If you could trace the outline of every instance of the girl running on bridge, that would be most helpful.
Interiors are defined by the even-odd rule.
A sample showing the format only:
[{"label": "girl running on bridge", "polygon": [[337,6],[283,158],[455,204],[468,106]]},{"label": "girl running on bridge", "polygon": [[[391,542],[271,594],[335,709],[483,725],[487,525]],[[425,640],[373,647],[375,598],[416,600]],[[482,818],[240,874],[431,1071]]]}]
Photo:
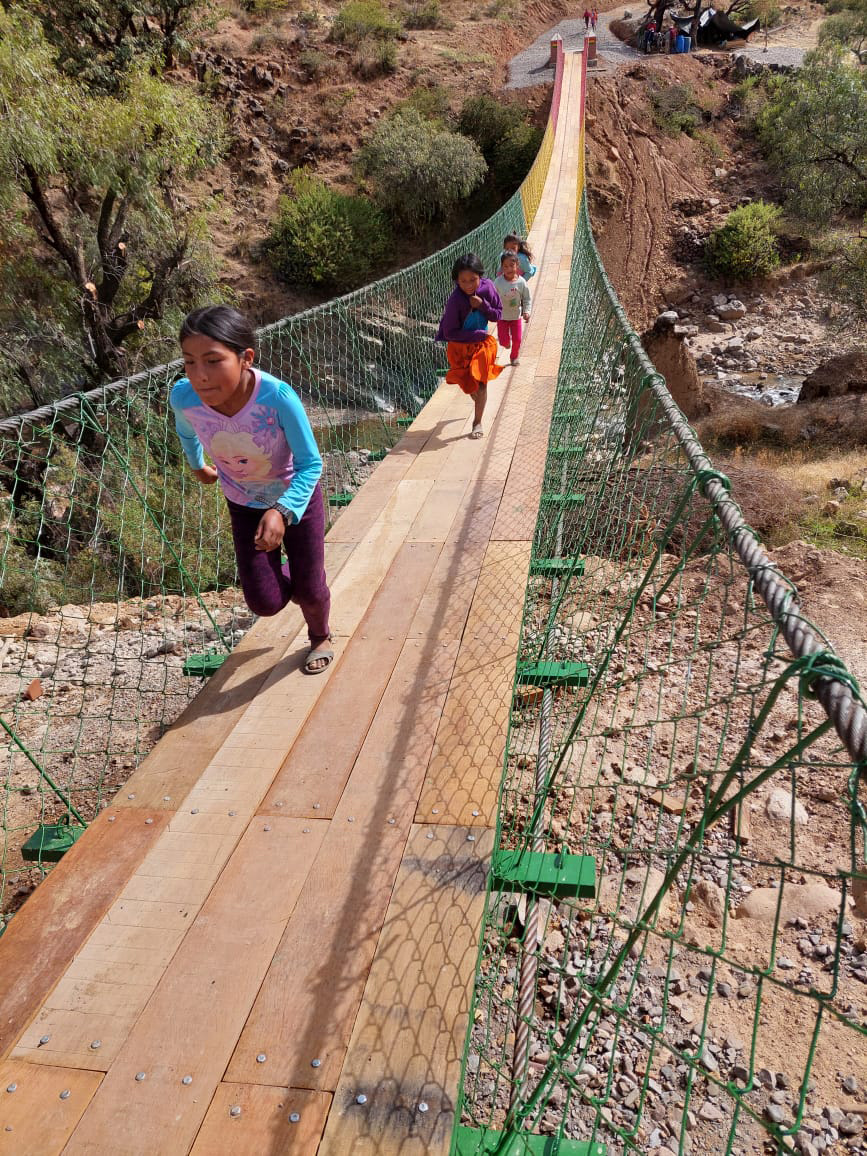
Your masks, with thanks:
[{"label": "girl running on bridge", "polygon": [[531,297],[529,288],[521,273],[517,254],[507,251],[501,255],[501,273],[493,282],[503,304],[502,319],[497,322],[498,340],[502,347],[510,350],[511,366],[517,365],[522,341],[523,322],[530,321]]},{"label": "girl running on bridge", "polygon": [[[515,234],[509,234],[504,238],[503,247],[504,253],[508,251],[517,255],[522,275],[527,281],[534,276],[538,267],[532,263],[533,255],[526,241]],[[500,263],[502,265],[502,256]]]},{"label": "girl running on bridge", "polygon": [[456,286],[447,301],[435,340],[447,341],[447,355],[450,367],[445,381],[457,385],[474,400],[474,415],[471,437],[477,439],[483,436],[482,419],[487,399],[487,384],[505,368],[496,364],[498,349],[496,339],[487,332],[488,321],[499,321],[502,313],[502,304],[493,283],[484,276],[484,268],[478,256],[470,252],[458,258],[452,269],[452,278]]},{"label": "girl running on bridge", "polygon": [[[206,486],[219,481],[228,505],[239,576],[247,605],[258,616],[274,616],[292,600],[300,606],[308,628],[311,647],[303,669],[310,674],[322,673],[334,659],[329,626],[330,595],[324,567],[324,504],[320,481],[323,463],[306,414],[292,387],[255,367],[255,333],[249,321],[234,308],[217,305],[195,310],[184,321],[179,335],[187,377],[175,383],[170,396],[178,436],[194,476]],[[281,566],[281,542],[288,561]],[[206,451],[216,467],[205,464]]]}]

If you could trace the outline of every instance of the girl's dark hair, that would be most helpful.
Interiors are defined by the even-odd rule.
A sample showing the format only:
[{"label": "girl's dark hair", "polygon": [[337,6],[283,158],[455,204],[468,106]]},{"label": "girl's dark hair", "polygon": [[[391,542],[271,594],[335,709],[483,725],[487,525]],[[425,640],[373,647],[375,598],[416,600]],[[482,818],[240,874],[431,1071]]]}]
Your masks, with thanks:
[{"label": "girl's dark hair", "polygon": [[526,256],[532,261],[533,257],[532,253],[528,245],[526,240],[511,232],[504,238],[503,247],[511,243],[517,244],[519,252]]},{"label": "girl's dark hair", "polygon": [[460,273],[464,271],[470,271],[482,277],[484,276],[484,267],[480,258],[475,253],[466,253],[457,258],[453,265],[451,273],[452,280],[456,282]]},{"label": "girl's dark hair", "polygon": [[189,313],[182,323],[179,335],[180,343],[190,336],[206,336],[228,347],[239,355],[249,348],[255,348],[255,334],[253,326],[245,316],[233,307],[224,305],[214,305],[200,308]]}]

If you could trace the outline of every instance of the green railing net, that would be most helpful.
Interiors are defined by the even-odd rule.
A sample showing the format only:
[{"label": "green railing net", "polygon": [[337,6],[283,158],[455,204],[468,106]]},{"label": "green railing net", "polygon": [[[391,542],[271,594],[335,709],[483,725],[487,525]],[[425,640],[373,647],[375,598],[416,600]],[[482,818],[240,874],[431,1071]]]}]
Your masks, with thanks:
[{"label": "green railing net", "polygon": [[[581,856],[586,885],[554,890],[495,869],[487,899],[454,1153],[735,1153],[865,1151],[861,1137],[867,1077],[867,952],[852,896],[864,896],[864,774],[867,740],[862,705],[850,675],[798,610],[795,592],[759,547],[635,338],[604,274],[583,207],[577,227],[565,333],[523,621],[497,828],[495,868],[507,850]],[[815,694],[835,713],[842,741]],[[783,633],[806,655],[795,659]],[[531,670],[540,660],[567,665]]]},{"label": "green railing net", "polygon": [[[166,402],[170,387],[182,372],[178,361],[89,393],[71,395],[55,405],[0,422],[0,719],[6,741],[1,745],[0,930],[81,827],[97,814],[198,691],[202,680],[181,673],[189,656],[227,653],[253,622],[235,586],[234,554],[227,520],[218,489],[198,486],[183,462]],[[450,268],[457,254],[473,249],[491,270],[508,232],[525,233],[536,210],[551,154],[551,129],[523,186],[493,217],[437,254],[366,288],[260,330],[260,366],[293,383],[310,413],[324,457],[324,486],[335,517],[434,391],[444,370],[445,354],[432,340],[451,283]],[[40,833],[24,859],[21,846],[41,827]]]}]

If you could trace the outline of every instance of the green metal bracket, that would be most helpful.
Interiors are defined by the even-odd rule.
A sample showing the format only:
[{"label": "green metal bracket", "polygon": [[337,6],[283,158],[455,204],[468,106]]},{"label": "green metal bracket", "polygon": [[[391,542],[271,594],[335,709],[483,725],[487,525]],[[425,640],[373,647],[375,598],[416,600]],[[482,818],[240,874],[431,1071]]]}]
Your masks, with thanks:
[{"label": "green metal bracket", "polygon": [[531,560],[530,569],[530,575],[541,575],[555,577],[578,577],[584,575],[584,559],[575,560],[571,558],[539,558]]},{"label": "green metal bracket", "polygon": [[542,494],[542,502],[546,503],[559,505],[567,507],[575,507],[583,505],[585,501],[585,495],[574,493],[561,494],[561,493],[546,492]]},{"label": "green metal bracket", "polygon": [[544,661],[532,663],[522,663],[517,666],[518,682],[541,687],[568,686],[586,686],[589,680],[589,669],[586,663],[580,662],[552,661]]},{"label": "green metal bracket", "polygon": [[183,674],[190,677],[209,677],[220,669],[228,655],[215,652],[208,652],[201,654],[195,654],[188,656],[183,665],[182,670]]},{"label": "green metal bracket", "polygon": [[349,505],[353,499],[354,494],[346,491],[329,494],[328,501],[330,505],[336,507],[345,507]]},{"label": "green metal bracket", "polygon": [[555,897],[594,898],[596,893],[596,863],[594,857],[557,852],[535,852],[524,849],[495,851],[492,862],[492,888],[496,890],[522,892]]},{"label": "green metal bracket", "polygon": [[396,424],[400,427],[407,427],[411,425],[415,419],[414,417],[408,416],[406,417],[401,417],[397,418]]},{"label": "green metal bracket", "polygon": [[497,1147],[501,1142],[501,1132],[459,1125],[453,1137],[452,1156],[484,1156],[496,1152],[504,1156],[598,1156],[606,1156],[607,1149],[604,1144],[592,1141],[582,1141],[552,1136],[544,1136],[523,1132],[514,1134],[503,1148]]},{"label": "green metal bracket", "polygon": [[41,824],[21,847],[22,858],[26,861],[49,862],[57,862],[75,843],[87,828],[74,823],[59,822],[54,824]]},{"label": "green metal bracket", "polygon": [[388,451],[384,448],[370,451],[368,457],[368,462],[378,462],[384,460]]}]

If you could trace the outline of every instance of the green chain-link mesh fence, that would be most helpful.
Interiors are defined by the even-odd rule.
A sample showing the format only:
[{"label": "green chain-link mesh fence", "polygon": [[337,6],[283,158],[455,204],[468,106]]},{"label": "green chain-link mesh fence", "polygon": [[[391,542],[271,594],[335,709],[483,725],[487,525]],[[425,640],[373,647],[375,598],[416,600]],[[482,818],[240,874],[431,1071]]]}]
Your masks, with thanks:
[{"label": "green chain-link mesh fence", "polygon": [[578,222],[565,334],[521,637],[493,863],[466,1055],[455,1153],[661,1153],[860,1152],[867,1089],[867,946],[852,894],[864,896],[866,719],[852,679],[821,637],[799,614],[794,590],[764,554],[641,349],[606,280],[583,208]]},{"label": "green chain-link mesh fence", "polygon": [[[235,586],[234,554],[224,504],[216,488],[199,487],[185,466],[166,405],[169,390],[182,371],[179,361],[0,423],[0,685],[2,848],[0,855],[0,930],[45,872],[126,779],[201,687],[201,678],[182,675],[189,657],[226,654],[253,622]],[[258,364],[294,385],[309,411],[324,457],[324,487],[335,517],[435,390],[445,366],[445,349],[432,341],[445,300],[453,288],[449,272],[456,255],[472,249],[492,271],[507,232],[525,233],[536,211],[550,160],[552,125],[522,186],[494,216],[438,253],[375,284],[260,330]]]}]

